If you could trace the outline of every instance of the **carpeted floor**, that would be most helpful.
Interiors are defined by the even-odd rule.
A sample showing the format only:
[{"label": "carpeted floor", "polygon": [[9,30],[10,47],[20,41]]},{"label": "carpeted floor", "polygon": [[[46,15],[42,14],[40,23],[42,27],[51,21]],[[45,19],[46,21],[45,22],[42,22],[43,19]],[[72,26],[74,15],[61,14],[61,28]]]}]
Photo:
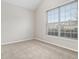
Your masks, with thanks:
[{"label": "carpeted floor", "polygon": [[53,45],[47,44],[37,40],[28,40],[30,41],[26,41],[12,44],[7,45],[3,45],[1,49],[2,49],[1,57],[3,57],[0,59],[77,59],[77,53],[72,51],[67,50],[62,48],[57,47]]}]

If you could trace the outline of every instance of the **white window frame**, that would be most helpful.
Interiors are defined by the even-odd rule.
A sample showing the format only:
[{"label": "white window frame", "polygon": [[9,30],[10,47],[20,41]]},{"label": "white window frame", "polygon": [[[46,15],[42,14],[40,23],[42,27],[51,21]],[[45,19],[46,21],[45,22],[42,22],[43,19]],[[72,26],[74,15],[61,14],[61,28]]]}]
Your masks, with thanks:
[{"label": "white window frame", "polygon": [[[58,7],[51,9],[47,11],[47,18],[48,16],[48,12],[57,8],[61,9],[59,8],[65,5],[67,5],[78,1],[73,1],[71,2]],[[61,37],[60,35],[61,31],[59,30],[61,30],[60,25],[60,16],[59,14],[59,19],[58,26],[59,24],[58,32],[58,36],[55,37]],[[47,19],[47,23],[46,26],[47,24],[46,30],[47,28],[46,32],[48,35],[48,17]],[[69,39],[73,39],[77,40],[78,39],[72,38]],[[68,37],[62,37],[64,38],[70,38]],[[60,10],[59,13],[60,15]],[[66,31],[66,33],[67,33],[67,32]],[[75,32],[74,31],[74,33],[75,33]]]}]

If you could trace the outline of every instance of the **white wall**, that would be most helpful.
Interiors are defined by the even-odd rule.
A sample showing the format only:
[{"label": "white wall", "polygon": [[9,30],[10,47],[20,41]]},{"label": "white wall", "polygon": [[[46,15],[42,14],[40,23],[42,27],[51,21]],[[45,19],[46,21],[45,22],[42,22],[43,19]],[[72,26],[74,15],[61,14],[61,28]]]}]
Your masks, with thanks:
[{"label": "white wall", "polygon": [[52,9],[56,7],[64,4],[71,1],[72,0],[44,0],[44,1],[40,6],[36,12],[36,31],[35,29],[36,33],[35,31],[36,40],[37,39],[48,42],[49,43],[54,44],[58,46],[62,47],[76,51],[77,51],[78,47],[78,45],[77,42],[78,44],[77,40],[73,40],[65,38],[57,37],[52,36],[48,36],[46,33],[46,31],[47,27],[46,29],[47,21],[47,15],[46,11]]},{"label": "white wall", "polygon": [[[47,16],[46,11],[55,7],[63,4],[69,2],[69,0],[43,0],[43,2],[37,10],[36,12],[36,16],[35,16],[34,12],[28,10],[14,5],[12,5],[8,3],[2,2],[1,13],[2,11],[1,16],[2,16],[1,23],[1,36],[2,34],[1,38],[2,36],[1,41],[2,41],[1,44],[5,44],[10,43],[17,41],[26,40],[32,38],[33,38],[33,33],[34,35],[34,37],[40,40],[48,42],[52,44],[58,45],[58,46],[66,48],[77,51],[77,47],[78,43],[77,45],[78,42],[75,40],[71,40],[64,38],[56,37],[52,36],[48,36],[46,33],[47,18]],[[36,17],[36,21],[34,18]]]},{"label": "white wall", "polygon": [[2,5],[1,10],[2,8],[1,13],[2,11],[1,16],[2,16],[1,21],[1,33],[2,31],[1,35],[2,34],[1,38],[2,36],[1,40],[1,44],[6,44],[14,42],[19,41],[30,39],[33,37],[33,21],[34,23],[33,19],[34,19],[33,15],[34,13],[33,12],[23,8],[13,5],[10,4],[2,1]]}]

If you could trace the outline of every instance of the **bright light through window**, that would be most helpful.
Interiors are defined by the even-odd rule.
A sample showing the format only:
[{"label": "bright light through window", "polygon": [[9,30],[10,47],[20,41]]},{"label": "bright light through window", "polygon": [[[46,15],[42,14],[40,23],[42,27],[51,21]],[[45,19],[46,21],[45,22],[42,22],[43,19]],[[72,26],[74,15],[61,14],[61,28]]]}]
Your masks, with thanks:
[{"label": "bright light through window", "polygon": [[79,2],[75,1],[70,3],[69,3],[62,6],[56,8],[48,11],[48,35],[57,36],[70,38],[74,38],[77,39],[78,37],[78,22],[77,24],[78,20],[78,13],[77,15],[78,11],[78,7],[77,3]]}]

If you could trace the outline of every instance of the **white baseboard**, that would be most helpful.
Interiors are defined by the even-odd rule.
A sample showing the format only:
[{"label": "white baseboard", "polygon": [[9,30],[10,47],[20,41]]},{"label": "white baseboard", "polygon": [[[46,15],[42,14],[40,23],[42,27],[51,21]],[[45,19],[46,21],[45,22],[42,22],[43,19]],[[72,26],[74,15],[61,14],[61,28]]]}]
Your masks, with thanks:
[{"label": "white baseboard", "polygon": [[24,38],[26,39],[22,39],[10,42],[2,43],[0,44],[3,45],[4,45],[16,43],[24,41],[32,40],[34,38]]},{"label": "white baseboard", "polygon": [[39,37],[35,37],[35,39],[43,42],[51,44],[57,46],[61,48],[67,49],[75,52],[78,52],[78,50],[72,48],[66,47],[53,43],[50,42],[46,40]]},{"label": "white baseboard", "polygon": [[28,38],[20,40],[9,42],[5,43],[1,43],[1,45],[13,44],[14,43],[25,41],[31,40],[35,39],[41,41],[54,45],[58,46],[62,48],[68,49],[73,51],[78,52],[76,49],[71,48],[63,46],[50,42],[47,40],[43,39],[39,37],[32,37]]}]

